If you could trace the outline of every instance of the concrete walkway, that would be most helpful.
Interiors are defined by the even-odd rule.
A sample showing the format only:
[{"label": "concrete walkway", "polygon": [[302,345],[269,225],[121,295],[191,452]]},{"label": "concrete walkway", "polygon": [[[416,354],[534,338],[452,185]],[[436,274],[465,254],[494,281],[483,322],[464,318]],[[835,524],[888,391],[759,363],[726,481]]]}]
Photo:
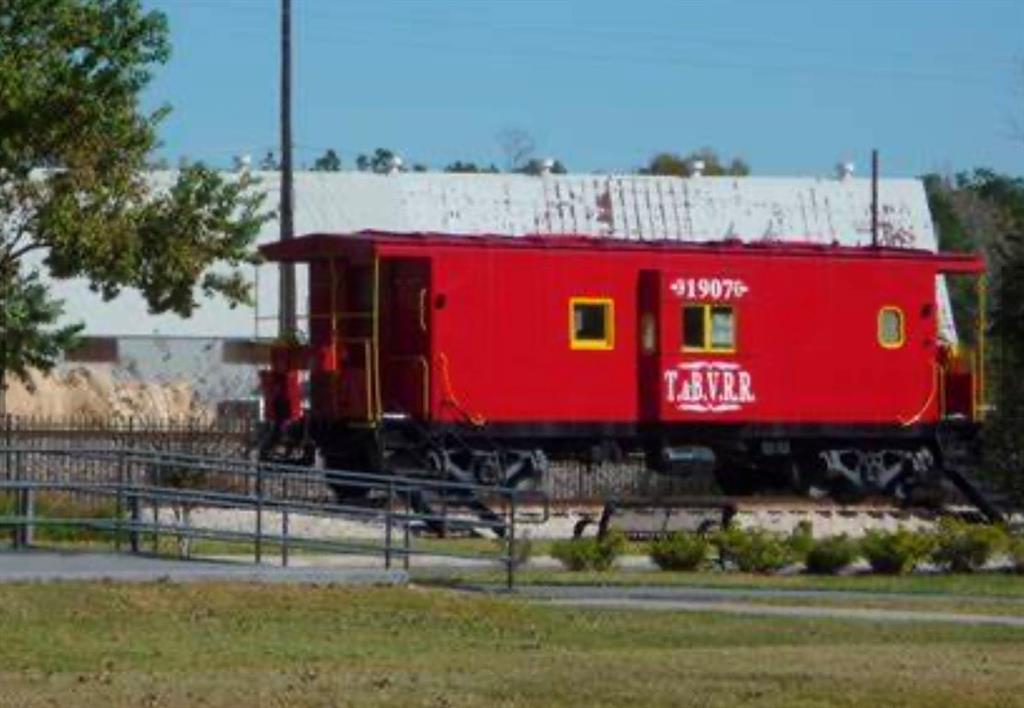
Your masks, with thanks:
[{"label": "concrete walkway", "polygon": [[240,562],[210,561],[186,561],[125,554],[116,554],[40,551],[29,550],[0,552],[0,582],[79,581],[151,582],[156,581],[189,582],[249,582],[339,584],[344,585],[398,585],[407,583],[408,577],[404,571],[367,567],[358,568],[318,567],[286,568]]},{"label": "concrete walkway", "polygon": [[[856,607],[800,605],[776,605],[754,602],[755,599],[784,600],[842,599],[851,601],[894,600],[908,601],[945,599],[940,595],[915,596],[908,594],[856,592],[721,589],[711,588],[526,586],[518,589],[516,594],[553,605],[586,608],[663,611],[712,612],[746,615],[873,621],[878,622],[935,622],[974,625],[996,625],[1024,629],[1024,600],[1002,600],[1020,605],[1022,616],[1015,616],[905,609],[883,609]],[[999,598],[963,598],[959,596],[947,596],[949,600],[1000,602]]]}]

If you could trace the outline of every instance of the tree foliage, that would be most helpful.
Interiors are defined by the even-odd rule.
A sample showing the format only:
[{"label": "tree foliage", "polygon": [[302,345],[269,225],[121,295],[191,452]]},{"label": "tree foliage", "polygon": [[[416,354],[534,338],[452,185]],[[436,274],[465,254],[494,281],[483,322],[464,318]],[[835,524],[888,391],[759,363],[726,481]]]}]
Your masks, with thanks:
[{"label": "tree foliage", "polygon": [[31,368],[46,369],[64,351],[75,344],[76,337],[83,327],[79,324],[52,326],[63,314],[63,304],[48,298],[46,286],[40,282],[39,274],[33,271],[23,275],[19,273],[10,274],[2,279],[3,290],[0,295],[3,301],[3,310],[0,314],[0,336],[2,340],[0,347],[0,372],[10,371],[28,383],[27,372]]},{"label": "tree foliage", "polygon": [[534,158],[529,160],[520,168],[516,171],[523,174],[534,175],[536,176],[547,173],[552,174],[567,174],[567,169],[561,161],[556,159],[550,160]]},{"label": "tree foliage", "polygon": [[647,165],[639,170],[639,174],[668,176],[689,177],[695,173],[695,165],[699,162],[703,163],[702,174],[708,176],[745,176],[750,174],[750,169],[746,162],[739,158],[735,158],[727,163],[713,149],[704,147],[685,156],[671,152],[660,152],[651,157]]},{"label": "tree foliage", "polygon": [[[1000,174],[983,168],[946,178],[930,175],[924,179],[941,249],[957,251],[981,251],[985,253],[989,269],[989,344],[988,348],[989,392],[994,408],[985,430],[986,472],[1002,486],[1024,500],[1024,379],[1018,373],[1024,366],[1024,179]],[[976,314],[977,302],[972,283],[952,280],[951,294],[959,335],[973,345],[971,324]]]},{"label": "tree foliage", "polygon": [[273,150],[268,150],[258,163],[259,169],[265,171],[281,171],[281,162]]},{"label": "tree foliage", "polygon": [[1019,374],[1024,368],[1024,179],[992,176],[983,187],[982,192],[986,199],[1000,205],[1002,232],[989,251],[993,271],[991,292],[992,298],[991,322],[994,379],[993,396],[995,411],[986,430],[987,467],[993,477],[1019,501],[1024,503],[1024,378]]},{"label": "tree foliage", "polygon": [[312,171],[336,172],[341,170],[342,164],[341,159],[334,149],[327,149],[324,154],[317,158],[314,162],[312,167]]},{"label": "tree foliage", "polygon": [[371,155],[361,154],[356,157],[356,166],[359,171],[368,171],[380,174],[385,174],[396,169],[401,169],[401,161],[397,154],[392,150],[387,148],[377,147]]},{"label": "tree foliage", "polygon": [[60,304],[48,300],[43,286],[27,264],[28,258],[57,278],[83,277],[106,299],[115,297],[125,286],[139,289],[153,313],[172,312],[188,317],[203,295],[222,294],[233,304],[248,300],[249,286],[238,267],[253,260],[252,245],[262,220],[260,199],[246,173],[231,181],[200,164],[186,166],[167,189],[155,189],[144,175],[150,154],[157,143],[156,128],[169,109],[145,113],[139,107],[141,93],[151,80],[153,68],[169,58],[166,18],[160,12],[144,12],[138,0],[5,0],[0,7],[0,272],[4,311],[10,315],[4,334],[6,368],[23,376],[26,365],[47,369],[70,340],[71,329],[55,326],[61,314]]},{"label": "tree foliage", "polygon": [[457,160],[444,166],[444,172],[453,173],[465,173],[469,174],[484,173],[497,173],[501,171],[493,163],[487,166],[480,166],[473,162],[465,162]]},{"label": "tree foliage", "polygon": [[520,128],[506,128],[497,135],[497,141],[505,159],[507,171],[512,172],[520,171],[534,155],[536,148],[536,142],[528,132]]}]

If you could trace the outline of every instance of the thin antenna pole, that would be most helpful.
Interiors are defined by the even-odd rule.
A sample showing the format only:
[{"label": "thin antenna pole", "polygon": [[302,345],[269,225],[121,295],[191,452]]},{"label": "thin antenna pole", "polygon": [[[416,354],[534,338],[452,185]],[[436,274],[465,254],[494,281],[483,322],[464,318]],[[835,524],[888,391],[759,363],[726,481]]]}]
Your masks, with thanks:
[{"label": "thin antenna pole", "polygon": [[[282,241],[294,238],[294,200],[291,115],[291,0],[281,0],[281,157],[280,235]],[[296,305],[295,268],[293,263],[281,263],[280,269],[279,318],[279,337],[288,337],[296,333]]]},{"label": "thin antenna pole", "polygon": [[871,221],[872,247],[877,248],[879,244],[878,215],[878,206],[879,158],[878,149],[872,150],[872,188]]}]

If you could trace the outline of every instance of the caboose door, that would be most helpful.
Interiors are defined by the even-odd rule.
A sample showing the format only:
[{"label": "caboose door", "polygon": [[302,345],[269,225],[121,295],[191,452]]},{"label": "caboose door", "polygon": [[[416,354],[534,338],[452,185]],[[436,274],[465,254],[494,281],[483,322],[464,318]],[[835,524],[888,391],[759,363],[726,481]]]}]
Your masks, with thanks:
[{"label": "caboose door", "polygon": [[638,380],[637,388],[639,417],[642,422],[652,423],[660,420],[661,370],[661,290],[661,272],[652,270],[642,270],[639,275],[637,296],[638,356],[637,366]]},{"label": "caboose door", "polygon": [[382,258],[380,274],[380,379],[381,401],[384,414],[398,414],[423,419],[430,417],[431,307],[431,260],[426,258],[396,258]]}]

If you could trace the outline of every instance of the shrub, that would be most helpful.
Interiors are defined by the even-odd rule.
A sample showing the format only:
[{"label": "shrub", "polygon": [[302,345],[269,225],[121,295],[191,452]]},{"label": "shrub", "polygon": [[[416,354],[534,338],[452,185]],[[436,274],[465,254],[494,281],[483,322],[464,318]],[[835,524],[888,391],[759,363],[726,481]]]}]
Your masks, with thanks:
[{"label": "shrub", "polygon": [[734,527],[724,530],[715,535],[714,542],[718,549],[722,562],[730,562],[743,572],[767,573],[779,570],[792,562],[795,556],[785,537],[758,529],[747,530]]},{"label": "shrub", "polygon": [[875,572],[887,574],[901,574],[909,572],[922,560],[928,556],[934,546],[934,539],[929,535],[901,528],[893,532],[873,530],[867,532],[861,542],[861,551]]},{"label": "shrub", "polygon": [[940,522],[932,558],[936,563],[951,571],[961,573],[972,572],[983,567],[993,555],[1007,549],[1008,539],[1004,530],[998,526],[979,524],[971,524],[951,518],[944,518]]},{"label": "shrub", "polygon": [[811,523],[807,521],[801,521],[796,526],[787,539],[787,544],[797,558],[806,558],[809,552],[814,548],[815,544]]},{"label": "shrub", "polygon": [[661,570],[680,571],[692,571],[698,569],[706,560],[710,546],[708,540],[698,534],[683,532],[673,532],[664,537],[656,540],[651,544],[650,557]]},{"label": "shrub", "polygon": [[600,538],[576,538],[566,541],[560,541],[553,544],[551,554],[567,569],[573,571],[582,571],[586,570],[603,571],[610,569],[617,558],[621,555],[625,548],[626,542],[625,536],[619,530],[612,530]]},{"label": "shrub", "polygon": [[806,569],[810,574],[833,575],[852,563],[859,556],[859,549],[857,543],[844,534],[815,541],[805,556]]}]

